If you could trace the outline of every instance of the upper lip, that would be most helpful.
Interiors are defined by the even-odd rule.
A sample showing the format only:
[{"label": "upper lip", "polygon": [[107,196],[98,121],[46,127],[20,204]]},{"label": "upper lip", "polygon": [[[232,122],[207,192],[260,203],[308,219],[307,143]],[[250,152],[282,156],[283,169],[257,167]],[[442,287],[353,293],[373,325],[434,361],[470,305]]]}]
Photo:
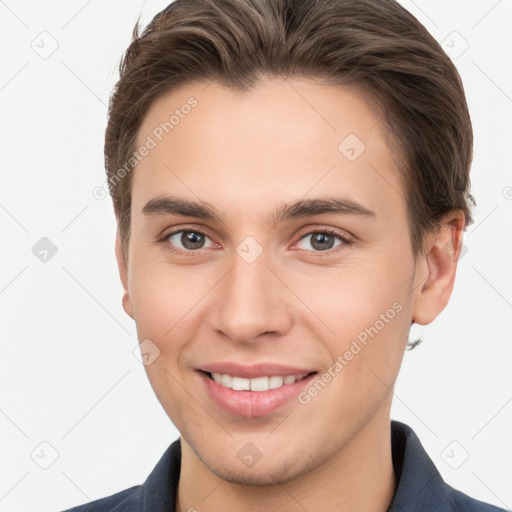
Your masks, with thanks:
[{"label": "upper lip", "polygon": [[316,371],[309,368],[299,367],[295,367],[273,363],[262,363],[251,365],[245,365],[234,362],[219,362],[205,365],[200,367],[199,370],[212,373],[217,373],[246,378],[254,378],[266,376],[284,376],[306,374]]}]

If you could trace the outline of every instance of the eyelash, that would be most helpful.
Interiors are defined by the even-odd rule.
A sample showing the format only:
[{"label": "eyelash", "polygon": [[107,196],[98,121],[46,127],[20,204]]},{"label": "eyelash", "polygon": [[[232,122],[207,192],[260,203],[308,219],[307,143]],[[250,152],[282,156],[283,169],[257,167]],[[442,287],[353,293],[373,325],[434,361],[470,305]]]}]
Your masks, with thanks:
[{"label": "eyelash", "polygon": [[[342,242],[340,245],[324,251],[320,251],[300,249],[298,250],[304,250],[313,254],[316,256],[328,256],[335,252],[342,247],[347,245],[351,245],[352,242],[350,238],[342,235],[338,231],[331,228],[324,228],[320,229],[311,230],[303,234],[299,237],[298,242],[310,235],[315,234],[328,234],[338,238]],[[169,238],[176,234],[186,232],[193,232],[210,238],[207,233],[199,229],[187,226],[177,230],[167,233],[157,240],[158,243],[169,245]],[[193,255],[201,252],[207,249],[185,250],[171,248],[171,252],[180,255]]]}]

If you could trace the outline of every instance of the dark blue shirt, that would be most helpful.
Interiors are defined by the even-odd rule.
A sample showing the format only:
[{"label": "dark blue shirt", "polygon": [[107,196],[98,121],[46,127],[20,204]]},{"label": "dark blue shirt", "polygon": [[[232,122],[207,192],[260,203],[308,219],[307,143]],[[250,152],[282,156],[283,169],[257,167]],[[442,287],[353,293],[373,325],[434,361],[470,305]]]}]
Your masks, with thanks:
[{"label": "dark blue shirt", "polygon": [[[391,425],[392,456],[397,485],[388,512],[503,512],[505,510],[474,499],[446,484],[430,458],[424,449],[414,431],[407,424],[392,420]],[[175,512],[175,503],[181,463],[181,446],[179,438],[170,445],[146,480],[143,485],[137,485],[107,497],[68,510],[63,512]]]}]

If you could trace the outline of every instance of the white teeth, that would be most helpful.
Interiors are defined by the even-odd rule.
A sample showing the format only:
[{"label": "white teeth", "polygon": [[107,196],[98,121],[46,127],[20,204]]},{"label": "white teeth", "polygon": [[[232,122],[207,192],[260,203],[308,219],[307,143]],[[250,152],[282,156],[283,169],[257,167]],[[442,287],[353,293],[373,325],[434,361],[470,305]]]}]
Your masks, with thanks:
[{"label": "white teeth", "polygon": [[251,391],[265,391],[269,389],[269,377],[263,376],[265,377],[253,378],[255,379],[250,379],[250,387]]},{"label": "white teeth", "polygon": [[274,389],[280,387],[284,384],[284,378],[280,376],[271,376],[269,380],[269,387],[270,389]]},{"label": "white teeth", "polygon": [[302,379],[309,374],[305,373],[297,375],[279,376],[266,376],[250,379],[233,376],[225,374],[216,373],[212,373],[212,376],[215,381],[225,387],[235,390],[267,391],[270,389],[275,389],[284,385],[288,385]]},{"label": "white teeth", "polygon": [[232,389],[237,390],[250,390],[250,386],[251,380],[245,378],[233,377],[232,384]]},{"label": "white teeth", "polygon": [[216,378],[216,380],[226,387],[232,388],[233,377],[229,375],[225,374],[224,375],[218,374],[213,374],[214,376],[216,375],[220,377],[218,381]]}]

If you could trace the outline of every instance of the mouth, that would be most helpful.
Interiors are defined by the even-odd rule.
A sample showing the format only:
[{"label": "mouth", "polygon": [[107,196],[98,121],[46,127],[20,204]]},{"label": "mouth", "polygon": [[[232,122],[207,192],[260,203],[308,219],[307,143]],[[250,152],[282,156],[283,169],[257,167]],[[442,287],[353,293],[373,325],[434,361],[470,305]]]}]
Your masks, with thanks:
[{"label": "mouth", "polygon": [[225,388],[237,391],[245,391],[264,392],[293,384],[319,372],[314,371],[293,375],[269,375],[252,378],[246,378],[238,376],[234,376],[229,374],[217,373],[199,370],[209,378]]},{"label": "mouth", "polygon": [[[289,373],[281,370],[282,375],[265,375],[266,372],[257,372],[256,376],[250,378],[246,376],[236,375],[235,370],[230,373],[222,373],[205,370],[199,370],[197,373],[204,386],[203,391],[208,399],[216,408],[224,413],[228,413],[233,417],[255,418],[268,416],[281,410],[286,406],[291,406],[295,401],[295,407],[305,407],[296,398],[305,387],[309,386],[316,377],[319,371],[309,371],[297,373]],[[276,369],[269,373],[275,373]],[[251,372],[245,372],[246,375]]]}]

